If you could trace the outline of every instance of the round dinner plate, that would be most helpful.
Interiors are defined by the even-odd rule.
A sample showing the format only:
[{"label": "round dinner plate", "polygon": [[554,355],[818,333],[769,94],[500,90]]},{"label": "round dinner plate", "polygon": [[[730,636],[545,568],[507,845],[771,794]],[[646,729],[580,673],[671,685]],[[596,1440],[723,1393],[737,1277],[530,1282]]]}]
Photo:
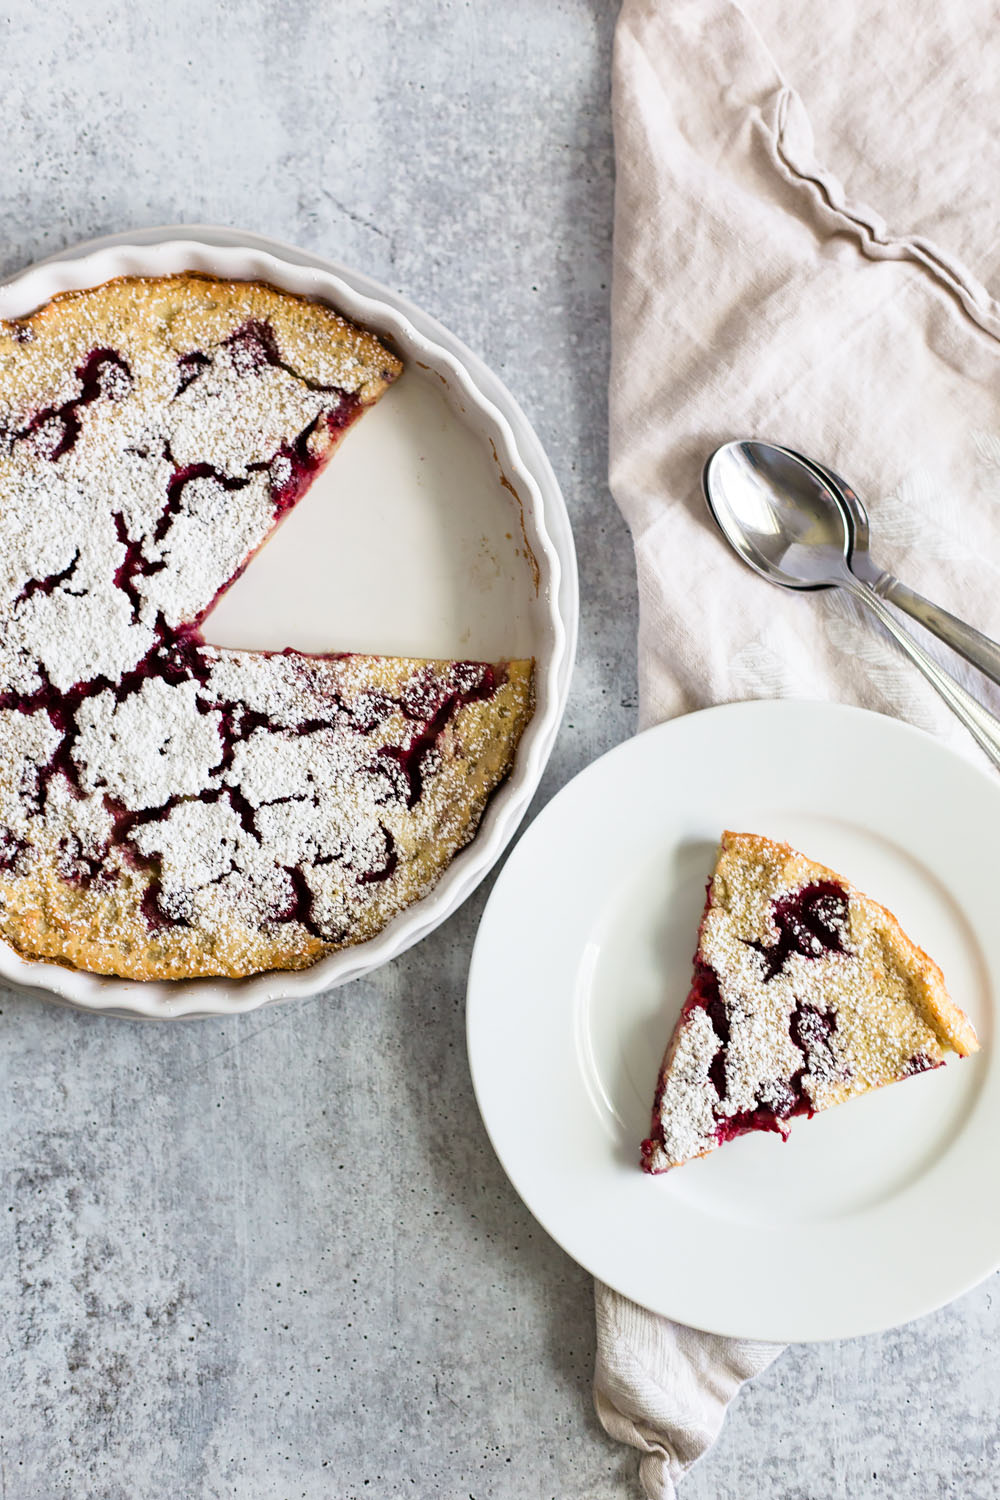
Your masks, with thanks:
[{"label": "round dinner plate", "polygon": [[[667,722],[616,748],[578,775],[539,815],[508,860],[487,904],[473,956],[468,997],[468,1048],[477,1097],[491,1140],[516,1189],[547,1231],[586,1269],[636,1302],[680,1322],[721,1334],[783,1341],[847,1337],[890,1327],[932,1310],[977,1283],[1000,1264],[1000,1206],[995,1163],[1000,1130],[1000,1073],[993,1045],[995,990],[1000,964],[996,853],[1000,845],[1000,783],[917,729],[863,710],[821,702],[765,701],[721,706]],[[723,829],[757,832],[793,844],[893,909],[908,934],[942,966],[952,996],[976,1024],[983,1052],[794,1123],[788,1143],[772,1134],[745,1137],[657,1178],[638,1168],[660,1062],[688,989],[707,879]]]},{"label": "round dinner plate", "polygon": [[297,294],[318,298],[388,340],[404,360],[404,373],[346,437],[330,463],[206,619],[202,630],[209,643],[220,647],[498,660],[523,656],[534,657],[536,709],[520,743],[513,773],[492,798],[473,842],[454,859],[434,889],[368,942],[330,954],[305,971],[269,973],[237,981],[139,982],[92,975],[50,963],[28,963],[0,941],[0,978],[88,1009],[158,1019],[239,1013],[275,1000],[312,995],[377,968],[431,932],[472,892],[512,838],[543,773],[565,705],[575,645],[578,601],[574,547],[563,498],[539,441],[511,394],[479,358],[440,324],[396,293],[347,267],[258,236],[210,226],[176,226],[126,233],[66,250],[0,284],[0,318],[21,317],[61,292],[94,286],[120,275],[159,276],[190,270],[232,279],[263,280]]}]

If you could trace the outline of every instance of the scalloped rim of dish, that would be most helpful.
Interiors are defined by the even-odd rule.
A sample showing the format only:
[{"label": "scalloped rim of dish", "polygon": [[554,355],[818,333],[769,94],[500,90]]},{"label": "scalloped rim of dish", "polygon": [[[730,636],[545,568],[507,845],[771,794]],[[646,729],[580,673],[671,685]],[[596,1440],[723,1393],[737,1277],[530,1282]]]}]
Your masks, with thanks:
[{"label": "scalloped rim of dish", "polygon": [[[522,737],[513,773],[491,800],[473,842],[457,855],[431,893],[400,913],[375,939],[331,954],[303,971],[275,971],[239,980],[136,981],[98,975],[48,962],[25,960],[0,940],[0,979],[78,1008],[125,1017],[171,1019],[235,1015],[284,999],[310,997],[369,973],[420,941],[449,917],[485,877],[512,838],[542,777],[565,708],[576,642],[578,599],[575,552],[565,503],[554,474],[528,421],[502,383],[454,336],[412,304],[366,276],[259,236],[208,226],[179,226],[143,231],[69,249],[36,264],[0,284],[0,319],[24,316],[61,292],[95,286],[121,275],[162,276],[191,270],[235,280],[265,280],[287,291],[329,302],[346,316],[393,340],[404,359],[421,360],[446,381],[452,401],[466,401],[495,447],[500,470],[512,483],[522,506],[526,536],[539,568],[539,598],[547,603],[544,621],[545,642],[536,651],[536,710]],[[532,451],[530,468],[514,434]]]}]

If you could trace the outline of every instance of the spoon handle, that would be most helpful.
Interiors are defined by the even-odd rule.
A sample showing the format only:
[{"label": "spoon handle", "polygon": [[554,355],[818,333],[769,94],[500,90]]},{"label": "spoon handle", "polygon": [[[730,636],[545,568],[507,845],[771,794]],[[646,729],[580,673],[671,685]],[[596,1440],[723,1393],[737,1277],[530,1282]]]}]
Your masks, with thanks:
[{"label": "spoon handle", "polygon": [[871,583],[876,593],[908,614],[996,683],[1000,684],[1000,645],[952,614],[928,600],[888,573],[883,573]]},{"label": "spoon handle", "polygon": [[872,589],[860,584],[847,585],[851,594],[867,605],[966,727],[995,766],[1000,770],[1000,721],[980,704],[952,677],[939,666],[895,618]]}]

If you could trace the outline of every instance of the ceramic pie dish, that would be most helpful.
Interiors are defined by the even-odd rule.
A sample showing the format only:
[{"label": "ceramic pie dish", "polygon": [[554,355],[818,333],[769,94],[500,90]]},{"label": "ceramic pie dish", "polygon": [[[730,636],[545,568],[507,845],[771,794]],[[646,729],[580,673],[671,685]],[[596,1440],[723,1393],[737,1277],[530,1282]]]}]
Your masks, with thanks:
[{"label": "ceramic pie dish", "polygon": [[0,946],[0,977],[85,1008],[150,1017],[231,1014],[285,997],[315,994],[383,964],[437,926],[477,884],[508,842],[541,776],[565,702],[577,615],[572,541],[558,488],[530,429],[510,396],[478,364],[450,335],[381,289],[277,246],[220,242],[242,238],[225,231],[158,231],[142,243],[89,245],[34,267],[0,288],[0,318],[20,318],[62,292],[93,288],[119,276],[164,276],[191,271],[235,281],[257,281],[329,304],[382,339],[403,358],[405,373],[387,401],[369,413],[329,471],[323,474],[203,626],[210,647],[316,652],[373,651],[387,655],[532,656],[536,665],[536,709],[523,737],[513,772],[491,801],[475,838],[453,861],[432,891],[367,942],[342,949],[297,972],[272,971],[250,979],[155,982],[113,979],[48,962],[26,962],[6,945]]}]

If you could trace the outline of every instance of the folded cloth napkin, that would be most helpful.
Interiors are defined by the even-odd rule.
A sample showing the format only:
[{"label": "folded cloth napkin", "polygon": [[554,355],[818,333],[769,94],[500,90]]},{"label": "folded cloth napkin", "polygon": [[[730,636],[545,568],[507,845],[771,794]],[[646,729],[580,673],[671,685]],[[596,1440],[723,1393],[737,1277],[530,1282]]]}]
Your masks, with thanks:
[{"label": "folded cloth napkin", "polygon": [[594,1285],[597,1320],[597,1357],[594,1396],[597,1413],[608,1434],[641,1450],[640,1478],[647,1497],[669,1497],[675,1494],[674,1482],[716,1441],[728,1404],[745,1380],[763,1371],[782,1349],[780,1345],[731,1339],[702,1333],[651,1313],[599,1282]]},{"label": "folded cloth napkin", "polygon": [[[1000,273],[996,227],[977,173],[996,147],[985,129],[983,99],[995,99],[1000,59],[990,7],[971,0],[960,19],[930,0],[888,0],[876,8],[803,0],[793,16],[775,0],[755,0],[764,31],[775,13],[787,71],[793,30],[826,165],[819,162],[808,113],[743,9],[727,0],[625,0],[615,38],[613,105],[617,169],[610,403],[610,487],[633,531],[638,568],[640,717],[644,725],[711,703],[766,696],[832,698],[907,718],[979,757],[961,726],[887,638],[837,593],[791,596],[760,582],[731,555],[709,521],[700,490],[701,467],[714,446],[735,436],[760,436],[799,448],[847,475],[871,509],[876,558],[909,583],[994,636],[1000,628],[1000,306],[962,264],[968,254]],[[677,1327],[598,1284],[597,1414],[610,1434],[639,1448],[645,1494],[661,1500],[717,1436],[730,1397],[779,1353],[778,1346],[723,1339]],[[873,195],[884,181],[892,224],[855,200],[836,174],[846,169]],[[949,668],[985,697],[984,684],[953,658]],[[989,88],[977,75],[990,45]],[[955,194],[970,208],[966,221],[955,209]]]}]

